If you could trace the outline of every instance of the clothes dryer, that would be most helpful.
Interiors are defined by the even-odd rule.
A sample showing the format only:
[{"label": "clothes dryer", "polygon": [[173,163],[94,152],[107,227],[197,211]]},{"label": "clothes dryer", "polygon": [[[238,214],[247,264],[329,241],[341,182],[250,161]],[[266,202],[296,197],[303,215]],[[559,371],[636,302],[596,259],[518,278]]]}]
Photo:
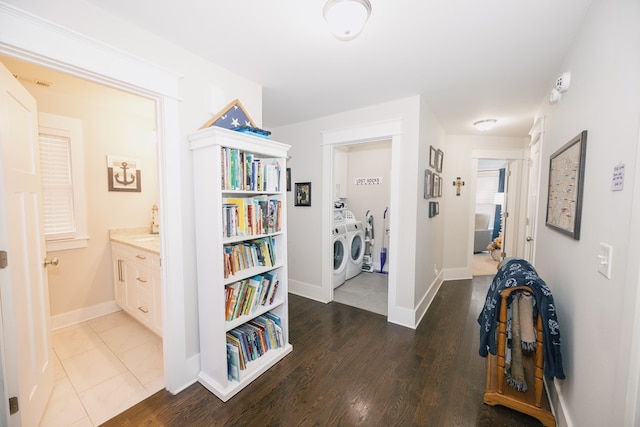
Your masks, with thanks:
[{"label": "clothes dryer", "polygon": [[346,279],[346,268],[348,264],[348,246],[346,236],[346,229],[344,225],[340,225],[334,224],[332,228],[333,256],[333,287],[334,289],[343,284]]},{"label": "clothes dryer", "polygon": [[349,255],[346,270],[346,281],[356,276],[361,273],[362,269],[365,245],[364,238],[364,225],[360,220],[355,222],[345,224],[346,230],[347,231],[346,236],[348,245]]}]

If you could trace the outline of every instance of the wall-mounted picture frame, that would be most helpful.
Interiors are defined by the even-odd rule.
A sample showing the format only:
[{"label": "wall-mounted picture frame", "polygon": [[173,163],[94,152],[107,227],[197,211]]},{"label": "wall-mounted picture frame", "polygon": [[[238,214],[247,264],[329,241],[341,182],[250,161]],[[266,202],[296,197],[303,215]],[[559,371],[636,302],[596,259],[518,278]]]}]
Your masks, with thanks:
[{"label": "wall-mounted picture frame", "polygon": [[437,151],[433,146],[430,146],[429,163],[429,165],[430,167],[435,169],[436,165],[436,161]]},{"label": "wall-mounted picture frame", "polygon": [[439,214],[439,202],[434,201],[430,201],[432,202],[429,202],[429,206],[428,217],[431,218]]},{"label": "wall-mounted picture frame", "polygon": [[286,191],[290,192],[291,190],[291,168],[286,168]]},{"label": "wall-mounted picture frame", "polygon": [[432,182],[431,195],[433,198],[438,197],[441,195],[441,186],[442,182],[441,178],[438,174],[434,173],[432,173]]},{"label": "wall-mounted picture frame", "polygon": [[425,169],[424,182],[424,198],[429,200],[432,196],[432,174],[431,170],[427,169]]},{"label": "wall-mounted picture frame", "polygon": [[302,183],[295,183],[295,206],[311,206],[311,182],[304,182]]},{"label": "wall-mounted picture frame", "polygon": [[585,172],[587,131],[584,130],[550,156],[548,197],[547,203],[546,226],[569,236],[576,240],[580,240],[581,218],[584,180]]},{"label": "wall-mounted picture frame", "polygon": [[441,149],[437,149],[436,153],[435,164],[435,169],[438,173],[442,173],[443,167],[443,160],[444,154],[442,150]]},{"label": "wall-mounted picture frame", "polygon": [[108,191],[121,192],[141,192],[141,164],[140,160],[116,155],[107,155]]}]

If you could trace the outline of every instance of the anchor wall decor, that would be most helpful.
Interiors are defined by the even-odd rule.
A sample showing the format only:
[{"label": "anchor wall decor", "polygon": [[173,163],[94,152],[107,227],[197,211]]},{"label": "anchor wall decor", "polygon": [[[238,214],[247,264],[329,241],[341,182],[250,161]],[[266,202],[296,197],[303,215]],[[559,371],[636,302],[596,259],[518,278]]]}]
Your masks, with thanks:
[{"label": "anchor wall decor", "polygon": [[141,176],[140,161],[136,159],[127,158],[120,156],[107,156],[108,184],[108,190],[111,191],[137,192],[141,192]]}]

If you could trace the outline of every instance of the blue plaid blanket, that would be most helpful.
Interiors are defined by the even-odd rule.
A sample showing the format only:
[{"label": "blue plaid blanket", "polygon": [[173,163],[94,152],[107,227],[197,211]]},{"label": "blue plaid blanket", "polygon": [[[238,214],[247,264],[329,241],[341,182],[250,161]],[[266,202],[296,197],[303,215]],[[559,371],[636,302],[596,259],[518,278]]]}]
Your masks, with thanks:
[{"label": "blue plaid blanket", "polygon": [[507,288],[524,285],[528,286],[534,291],[537,312],[541,315],[543,324],[544,370],[545,377],[550,380],[554,378],[565,379],[562,363],[560,330],[557,318],[553,297],[550,290],[546,284],[538,275],[533,266],[525,260],[517,258],[512,258],[503,263],[494,278],[488,291],[483,309],[478,318],[478,322],[480,326],[480,342],[479,355],[485,358],[489,352],[495,355],[497,350],[496,326],[498,321],[500,301],[500,292]]}]

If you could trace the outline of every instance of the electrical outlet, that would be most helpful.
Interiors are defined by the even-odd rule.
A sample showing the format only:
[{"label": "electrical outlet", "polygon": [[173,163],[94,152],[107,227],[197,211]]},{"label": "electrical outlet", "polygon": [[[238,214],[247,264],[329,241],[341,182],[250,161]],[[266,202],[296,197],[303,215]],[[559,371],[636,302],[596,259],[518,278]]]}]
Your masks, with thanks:
[{"label": "electrical outlet", "polygon": [[598,272],[604,276],[608,279],[612,278],[611,277],[612,251],[612,246],[601,242],[600,245],[600,249],[598,257]]}]

